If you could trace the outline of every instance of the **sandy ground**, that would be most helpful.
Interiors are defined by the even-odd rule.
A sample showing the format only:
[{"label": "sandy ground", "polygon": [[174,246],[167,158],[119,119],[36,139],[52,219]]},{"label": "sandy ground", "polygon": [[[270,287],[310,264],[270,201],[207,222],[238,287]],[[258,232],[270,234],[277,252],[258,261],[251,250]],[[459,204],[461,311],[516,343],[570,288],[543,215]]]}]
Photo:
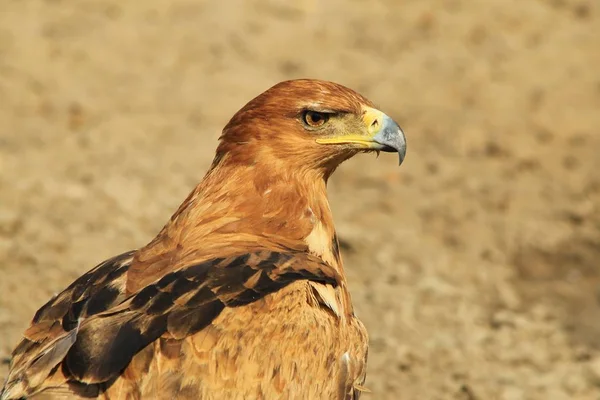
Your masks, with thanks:
[{"label": "sandy ground", "polygon": [[361,91],[402,124],[410,143],[406,163],[397,169],[395,156],[357,157],[341,167],[330,183],[330,194],[356,307],[371,334],[368,399],[600,399],[600,3],[592,0],[300,1],[233,1],[3,0],[0,9],[0,357],[6,358],[36,309],[51,295],[103,259],[148,242],[200,178],[210,163],[220,129],[241,105],[276,82],[297,76],[334,80]]}]

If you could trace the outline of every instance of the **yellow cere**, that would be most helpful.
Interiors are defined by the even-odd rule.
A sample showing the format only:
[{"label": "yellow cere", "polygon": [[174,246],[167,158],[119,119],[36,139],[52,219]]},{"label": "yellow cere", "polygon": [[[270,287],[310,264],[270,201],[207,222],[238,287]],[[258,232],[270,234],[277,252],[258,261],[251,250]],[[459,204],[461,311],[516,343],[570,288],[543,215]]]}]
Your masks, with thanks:
[{"label": "yellow cere", "polygon": [[364,107],[363,117],[362,118],[367,128],[368,135],[355,134],[326,138],[319,138],[315,140],[319,144],[355,144],[367,148],[372,147],[374,142],[370,139],[377,134],[381,128],[385,115],[384,113],[376,109],[369,107]]}]

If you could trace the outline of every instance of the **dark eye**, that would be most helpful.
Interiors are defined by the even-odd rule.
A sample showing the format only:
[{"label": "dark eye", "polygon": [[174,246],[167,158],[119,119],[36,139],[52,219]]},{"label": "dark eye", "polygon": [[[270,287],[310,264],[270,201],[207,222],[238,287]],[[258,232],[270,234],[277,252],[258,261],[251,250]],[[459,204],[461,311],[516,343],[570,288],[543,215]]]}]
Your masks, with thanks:
[{"label": "dark eye", "polygon": [[304,112],[303,116],[303,120],[305,124],[311,127],[319,127],[326,123],[329,118],[329,114],[309,110]]}]

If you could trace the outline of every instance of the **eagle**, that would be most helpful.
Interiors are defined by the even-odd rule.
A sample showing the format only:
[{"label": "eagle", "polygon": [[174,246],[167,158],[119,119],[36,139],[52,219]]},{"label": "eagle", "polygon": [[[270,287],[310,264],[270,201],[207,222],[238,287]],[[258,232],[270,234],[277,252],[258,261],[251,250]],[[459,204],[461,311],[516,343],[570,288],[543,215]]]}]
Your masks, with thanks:
[{"label": "eagle", "polygon": [[141,248],[112,257],[87,272],[39,309],[12,354],[9,373],[0,395],[0,399],[243,399],[357,399],[364,390],[369,335],[354,313],[326,191],[328,179],[342,162],[361,152],[398,152],[401,164],[406,152],[406,138],[398,124],[358,93],[337,83],[308,79],[281,82],[254,98],[235,114],[223,129],[210,169],[154,239]]}]

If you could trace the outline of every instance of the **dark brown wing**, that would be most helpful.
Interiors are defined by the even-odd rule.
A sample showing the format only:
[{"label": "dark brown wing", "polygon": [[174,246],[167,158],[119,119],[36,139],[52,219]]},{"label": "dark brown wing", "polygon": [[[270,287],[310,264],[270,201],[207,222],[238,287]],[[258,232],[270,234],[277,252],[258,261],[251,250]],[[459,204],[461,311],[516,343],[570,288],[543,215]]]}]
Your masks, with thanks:
[{"label": "dark brown wing", "polygon": [[124,301],[126,297],[125,292],[126,274],[133,259],[134,251],[130,251],[105,261],[77,279],[62,292],[55,296],[37,311],[29,328],[24,332],[22,340],[13,351],[9,374],[4,388],[0,393],[1,400],[13,398],[12,392],[18,397],[30,393],[22,391],[26,388],[32,389],[41,385],[61,362],[77,339],[79,323],[90,316],[106,310]]},{"label": "dark brown wing", "polygon": [[265,250],[224,258],[218,258],[181,268],[168,274],[129,297],[125,295],[126,274],[134,253],[126,253],[107,261],[81,277],[37,312],[31,326],[25,333],[25,337],[15,350],[8,379],[1,400],[8,399],[34,393],[46,387],[45,380],[59,369],[64,379],[88,384],[106,382],[115,377],[126,367],[136,353],[161,336],[179,339],[204,329],[225,307],[235,307],[253,302],[286,286],[293,281],[304,279],[337,285],[339,281],[336,271],[318,258],[302,252],[277,252]]},{"label": "dark brown wing", "polygon": [[80,320],[117,305],[125,299],[124,291],[126,274],[133,258],[134,250],[105,261],[76,280],[69,287],[49,301],[37,311],[29,328],[24,332],[22,340],[13,352],[9,374],[4,388],[0,393],[0,399],[11,398],[10,394],[13,390],[17,393],[26,394],[19,388],[34,388],[42,384],[45,380],[60,363],[77,339],[78,327]]}]

